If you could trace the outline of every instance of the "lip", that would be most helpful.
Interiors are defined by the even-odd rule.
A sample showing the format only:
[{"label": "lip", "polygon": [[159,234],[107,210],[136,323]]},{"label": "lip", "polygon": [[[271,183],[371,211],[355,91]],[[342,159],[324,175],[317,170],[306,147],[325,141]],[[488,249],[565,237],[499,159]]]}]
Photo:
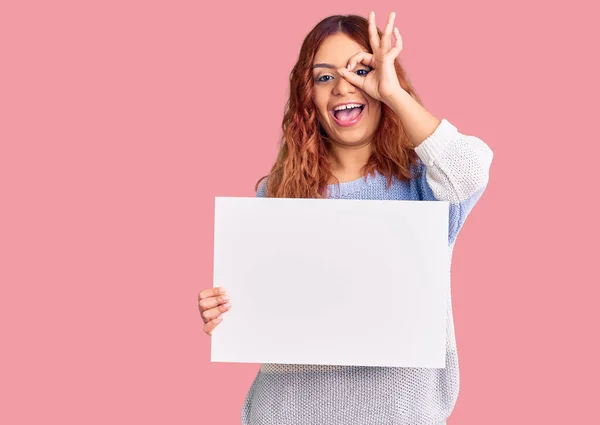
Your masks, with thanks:
[{"label": "lip", "polygon": [[340,121],[335,117],[334,113],[334,109],[332,109],[329,112],[331,116],[337,125],[341,127],[349,127],[354,125],[358,123],[362,117],[362,115],[367,105],[360,102],[345,102],[347,103],[342,103],[334,106],[334,108],[335,108],[341,105],[352,104],[359,104],[363,105],[363,107],[360,113],[355,119],[348,121],[343,121],[345,122]]},{"label": "lip", "polygon": [[361,102],[355,101],[349,101],[347,102],[341,103],[334,105],[331,109],[331,111],[336,110],[334,109],[340,106],[351,104],[359,104],[365,106],[367,105]]}]

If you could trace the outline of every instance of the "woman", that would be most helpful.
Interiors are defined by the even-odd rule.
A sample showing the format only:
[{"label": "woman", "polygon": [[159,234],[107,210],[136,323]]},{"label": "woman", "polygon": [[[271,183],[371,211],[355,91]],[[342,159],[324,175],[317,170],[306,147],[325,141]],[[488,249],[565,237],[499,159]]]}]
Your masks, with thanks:
[{"label": "woman", "polygon": [[[450,259],[456,237],[466,218],[486,187],[493,154],[489,147],[478,138],[462,134],[445,119],[439,120],[424,109],[396,59],[402,48],[401,36],[394,26],[395,15],[391,13],[383,33],[377,29],[373,11],[367,20],[358,16],[331,16],[320,22],[306,37],[290,79],[290,95],[283,123],[283,141],[278,158],[266,180],[259,186],[257,196],[263,197],[428,200],[448,201],[450,205],[448,242]],[[459,373],[450,294],[448,287],[446,364],[445,369],[263,364],[249,391],[242,409],[242,423],[255,425],[320,424],[444,424],[456,404],[459,387]],[[230,306],[224,288],[209,288],[199,293],[199,307],[205,324],[204,330],[210,335]],[[365,312],[365,321],[375,311],[378,294],[373,291],[373,308]],[[375,287],[377,282],[365,282]]]}]

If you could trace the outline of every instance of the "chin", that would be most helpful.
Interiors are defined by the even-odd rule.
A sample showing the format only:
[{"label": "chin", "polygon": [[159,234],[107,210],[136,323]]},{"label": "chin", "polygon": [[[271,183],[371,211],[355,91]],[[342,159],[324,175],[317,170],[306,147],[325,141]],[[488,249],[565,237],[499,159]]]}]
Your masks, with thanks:
[{"label": "chin", "polygon": [[339,143],[345,145],[358,145],[363,144],[366,139],[365,134],[360,133],[362,134],[355,134],[351,135],[339,136],[335,137],[334,140]]}]

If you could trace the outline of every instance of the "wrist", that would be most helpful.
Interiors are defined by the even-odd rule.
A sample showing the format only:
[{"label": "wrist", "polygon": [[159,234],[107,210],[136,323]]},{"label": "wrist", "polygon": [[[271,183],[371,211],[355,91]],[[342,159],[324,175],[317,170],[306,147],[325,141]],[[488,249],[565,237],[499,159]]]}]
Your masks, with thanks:
[{"label": "wrist", "polygon": [[402,89],[398,89],[385,99],[384,98],[384,103],[394,111],[398,115],[409,105],[411,101],[414,102],[414,99],[406,91]]}]

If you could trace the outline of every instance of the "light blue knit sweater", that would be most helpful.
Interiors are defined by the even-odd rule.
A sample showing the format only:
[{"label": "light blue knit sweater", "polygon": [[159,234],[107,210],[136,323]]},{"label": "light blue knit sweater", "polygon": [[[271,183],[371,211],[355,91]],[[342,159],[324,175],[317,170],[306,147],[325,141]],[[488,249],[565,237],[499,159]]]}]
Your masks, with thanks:
[{"label": "light blue knit sweater", "polygon": [[[246,425],[410,425],[443,424],[454,409],[459,389],[459,369],[452,311],[450,286],[448,290],[446,366],[442,369],[312,365],[262,364],[260,369],[249,390],[241,412],[241,423]],[[422,175],[406,183],[395,179],[388,190],[385,177],[378,173],[369,177],[329,186],[329,198],[395,200],[440,200],[450,202],[448,240],[450,260],[456,238],[469,213],[487,186],[493,151],[479,138],[462,134],[447,120],[443,119],[435,132],[415,149],[420,159],[419,168]],[[265,181],[256,196],[265,197]]]}]

